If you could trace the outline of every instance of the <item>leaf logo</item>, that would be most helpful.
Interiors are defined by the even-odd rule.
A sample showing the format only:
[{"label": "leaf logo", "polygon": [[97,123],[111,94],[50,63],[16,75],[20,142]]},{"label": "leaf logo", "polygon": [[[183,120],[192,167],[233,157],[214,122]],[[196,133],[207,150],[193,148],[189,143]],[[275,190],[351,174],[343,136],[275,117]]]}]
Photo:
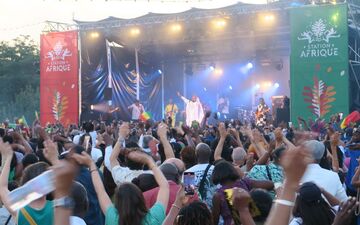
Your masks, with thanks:
[{"label": "leaf logo", "polygon": [[337,99],[333,97],[336,93],[334,86],[328,86],[323,82],[325,81],[319,80],[316,76],[313,78],[314,82],[314,83],[313,87],[311,87],[305,86],[303,90],[304,101],[308,103],[309,103],[308,107],[317,118],[321,118],[325,116],[330,110],[332,106],[330,103],[334,102]]},{"label": "leaf logo", "polygon": [[57,121],[61,121],[63,118],[68,107],[68,98],[65,96],[61,96],[61,94],[59,91],[55,91],[53,96],[52,103],[52,112],[55,120]]},{"label": "leaf logo", "polygon": [[63,48],[62,42],[58,41],[53,48],[53,50],[48,52],[47,53],[45,57],[45,58],[49,58],[52,60],[50,61],[58,60],[62,60],[64,61],[66,57],[72,56],[72,53],[67,48]]},{"label": "leaf logo", "polygon": [[314,42],[320,42],[324,41],[329,44],[330,39],[333,38],[339,38],[340,36],[334,28],[324,20],[320,19],[314,22],[315,23],[310,24],[309,29],[301,33],[299,37],[296,39],[301,40],[307,40],[308,44],[312,44]]}]

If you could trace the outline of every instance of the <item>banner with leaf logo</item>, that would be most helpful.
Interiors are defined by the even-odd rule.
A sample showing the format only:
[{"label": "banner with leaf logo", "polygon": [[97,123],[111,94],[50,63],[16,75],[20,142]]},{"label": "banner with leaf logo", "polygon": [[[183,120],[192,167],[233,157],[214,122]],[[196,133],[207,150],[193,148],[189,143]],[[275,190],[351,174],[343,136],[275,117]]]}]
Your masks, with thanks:
[{"label": "banner with leaf logo", "polygon": [[346,116],[349,106],[348,79],[348,39],[347,16],[347,4],[339,4],[335,5],[309,6],[291,9],[291,63],[290,67],[291,73],[290,77],[291,95],[291,120],[297,123],[297,118],[301,117],[306,120],[310,119],[327,119],[333,114],[343,112]]},{"label": "banner with leaf logo", "polygon": [[78,61],[78,51],[77,44],[78,40],[77,31],[67,31],[65,32],[54,32],[41,35],[40,54],[40,119],[42,124],[59,122],[65,125],[73,123],[77,124],[79,120],[79,114]]}]

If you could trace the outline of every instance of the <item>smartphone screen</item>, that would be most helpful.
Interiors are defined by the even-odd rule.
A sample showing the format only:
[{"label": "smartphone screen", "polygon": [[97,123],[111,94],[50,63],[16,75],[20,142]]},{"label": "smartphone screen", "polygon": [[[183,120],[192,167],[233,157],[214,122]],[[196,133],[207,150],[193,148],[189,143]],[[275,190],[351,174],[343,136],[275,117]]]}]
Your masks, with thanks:
[{"label": "smartphone screen", "polygon": [[186,196],[187,195],[194,195],[195,193],[195,173],[193,172],[184,172],[183,178],[183,182]]}]

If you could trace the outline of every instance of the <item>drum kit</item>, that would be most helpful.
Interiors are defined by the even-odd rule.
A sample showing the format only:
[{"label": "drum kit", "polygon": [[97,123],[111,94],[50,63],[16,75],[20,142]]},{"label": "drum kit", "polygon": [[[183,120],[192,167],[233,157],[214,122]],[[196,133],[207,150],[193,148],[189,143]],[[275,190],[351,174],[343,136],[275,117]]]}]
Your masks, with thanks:
[{"label": "drum kit", "polygon": [[236,115],[238,120],[239,120],[244,124],[249,124],[254,123],[255,119],[255,111],[244,105],[240,105],[242,106],[235,107]]}]

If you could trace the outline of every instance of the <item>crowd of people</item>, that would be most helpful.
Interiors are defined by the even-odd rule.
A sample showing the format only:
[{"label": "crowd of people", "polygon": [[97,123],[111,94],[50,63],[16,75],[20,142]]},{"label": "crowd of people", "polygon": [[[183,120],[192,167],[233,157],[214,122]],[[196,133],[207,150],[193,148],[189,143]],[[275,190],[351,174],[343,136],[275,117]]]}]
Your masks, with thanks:
[{"label": "crowd of people", "polygon": [[[173,122],[135,122],[113,121],[110,125],[100,121],[86,121],[81,126],[71,125],[64,127],[59,123],[42,126],[36,121],[27,129],[12,129],[5,124],[0,130],[1,173],[0,178],[0,224],[39,225],[51,224],[62,225],[154,225],[158,224],[195,225],[256,225],[341,225],[360,224],[359,214],[360,172],[358,168],[360,152],[360,129],[353,123],[344,130],[340,130],[337,119],[328,122],[321,133],[305,123],[301,130],[283,125],[279,127],[268,126],[244,125],[238,121],[207,124],[209,113],[205,113],[203,120],[195,126],[183,125],[175,128]],[[50,170],[54,176],[54,190],[46,195],[40,195],[32,202],[18,210],[14,210],[13,201],[8,193],[19,188]],[[188,174],[192,174],[194,189],[190,192],[184,177]]]}]

